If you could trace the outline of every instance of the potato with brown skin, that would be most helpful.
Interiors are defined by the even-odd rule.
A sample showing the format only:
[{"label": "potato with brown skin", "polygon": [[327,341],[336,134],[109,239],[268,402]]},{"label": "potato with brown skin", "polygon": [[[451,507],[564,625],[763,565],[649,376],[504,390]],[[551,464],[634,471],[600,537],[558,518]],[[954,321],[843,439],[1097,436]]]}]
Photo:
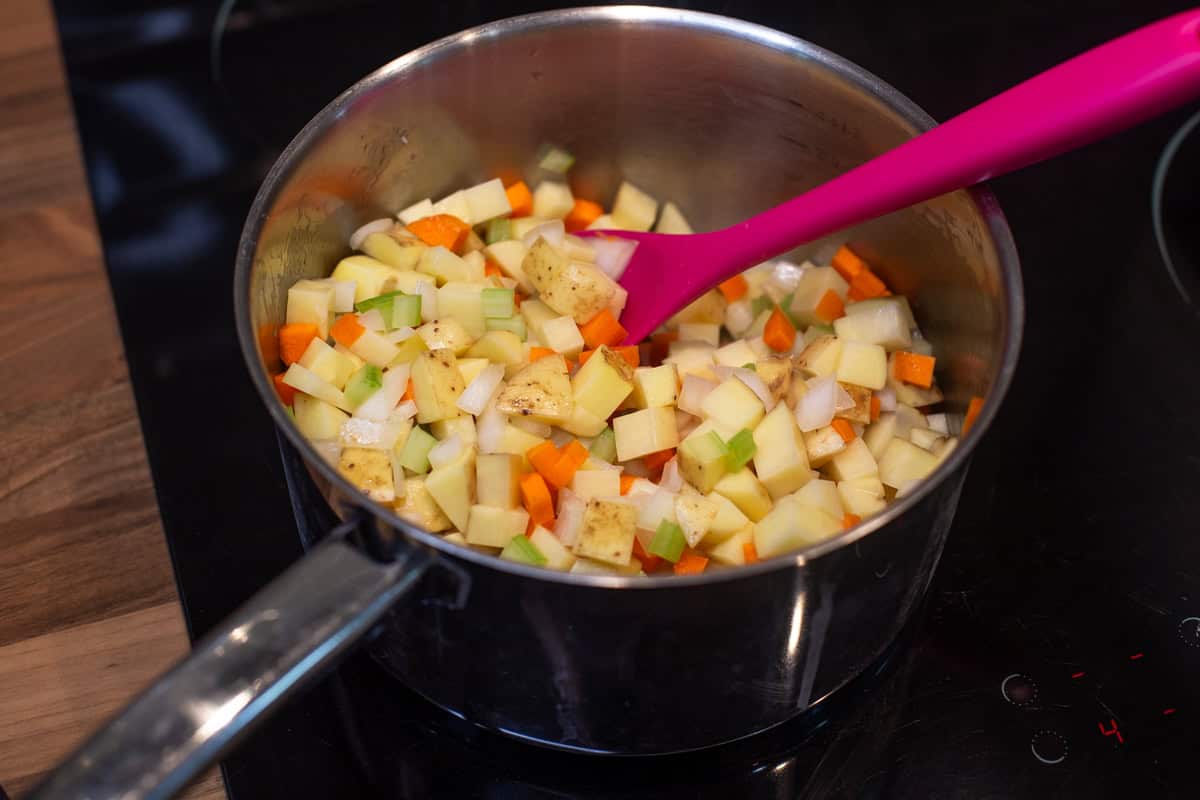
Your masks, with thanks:
[{"label": "potato with brown skin", "polygon": [[458,368],[456,356],[452,350],[445,348],[423,352],[413,361],[411,375],[414,399],[418,409],[417,421],[422,424],[462,415],[456,404],[466,387],[465,382]]},{"label": "potato with brown skin", "polygon": [[570,418],[574,407],[573,396],[565,360],[560,354],[542,357],[518,372],[499,393],[495,402],[496,408],[503,413],[511,415],[532,416],[549,424],[563,423]]},{"label": "potato with brown skin", "polygon": [[588,322],[610,303],[616,288],[611,280],[596,268],[586,263],[572,261],[543,239],[539,239],[529,251],[522,263],[522,269],[539,294],[541,301],[558,313],[570,317],[580,324]]},{"label": "potato with brown skin", "polygon": [[789,383],[793,368],[792,359],[788,356],[775,356],[755,362],[755,371],[762,380],[776,402],[783,400],[788,391]]},{"label": "potato with brown skin", "polygon": [[438,532],[450,529],[452,524],[429,493],[423,479],[419,478],[407,478],[405,482],[405,490],[404,497],[394,501],[393,508],[399,517],[427,531]]},{"label": "potato with brown skin", "polygon": [[579,535],[574,548],[576,555],[620,566],[629,565],[636,529],[637,510],[631,503],[592,499],[587,502]]},{"label": "potato with brown skin", "polygon": [[835,416],[857,423],[866,424],[870,423],[870,405],[873,392],[868,388],[849,383],[839,382],[840,387],[847,392],[855,403],[854,407],[837,412]]},{"label": "potato with brown skin", "polygon": [[390,457],[386,451],[356,447],[345,447],[339,456],[338,471],[371,499],[379,502],[390,503],[396,498]]},{"label": "potato with brown skin", "polygon": [[417,328],[415,332],[425,343],[429,350],[448,349],[453,351],[456,356],[461,356],[465,354],[475,341],[459,320],[452,318],[444,318],[431,321]]}]

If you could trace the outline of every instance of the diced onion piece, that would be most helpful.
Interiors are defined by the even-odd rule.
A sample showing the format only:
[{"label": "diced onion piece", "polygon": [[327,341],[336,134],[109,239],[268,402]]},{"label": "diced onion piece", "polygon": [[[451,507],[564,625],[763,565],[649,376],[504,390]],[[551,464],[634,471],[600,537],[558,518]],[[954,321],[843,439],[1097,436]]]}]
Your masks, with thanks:
[{"label": "diced onion piece", "polygon": [[675,502],[677,494],[659,487],[652,495],[640,495],[631,501],[638,509],[637,528],[654,531],[663,520],[675,523]]},{"label": "diced onion piece", "polygon": [[346,313],[354,311],[356,281],[335,280],[330,277],[319,281],[330,285],[334,287],[332,310],[337,313]]},{"label": "diced onion piece", "polygon": [[745,297],[727,305],[725,312],[724,325],[733,336],[740,336],[748,330],[755,320],[751,301]]},{"label": "diced onion piece", "polygon": [[491,364],[483,369],[471,382],[459,397],[456,404],[458,408],[469,414],[477,416],[481,414],[498,390],[505,374],[505,366],[498,364]]},{"label": "diced onion piece", "polygon": [[595,262],[596,254],[595,248],[586,240],[580,237],[568,234],[564,238],[564,250],[569,259],[591,263]]},{"label": "diced onion piece", "polygon": [[659,486],[669,492],[678,493],[682,488],[683,482],[682,477],[679,471],[678,459],[673,457],[664,464],[663,469],[662,476],[659,482]]},{"label": "diced onion piece", "polygon": [[778,289],[785,295],[795,290],[799,284],[804,268],[786,260],[778,260],[772,263],[767,283]]},{"label": "diced onion piece", "polygon": [[797,402],[795,414],[798,425],[802,432],[817,430],[830,424],[834,416],[838,385],[832,376],[826,376],[809,381],[807,385],[808,390]]},{"label": "diced onion piece", "polygon": [[929,429],[944,435],[949,435],[951,432],[947,415],[944,413],[939,413],[935,414],[930,414],[926,415],[926,422]]},{"label": "diced onion piece", "polygon": [[568,444],[577,437],[559,428],[552,429],[550,440],[560,449]]},{"label": "diced onion piece", "polygon": [[488,405],[478,418],[476,424],[477,441],[481,452],[488,453],[498,453],[503,444],[506,427],[508,423],[506,415],[498,411],[494,405]]},{"label": "diced onion piece", "polygon": [[614,280],[619,280],[631,260],[637,245],[637,241],[613,236],[594,236],[590,241],[595,252],[595,266],[606,275]]},{"label": "diced onion piece", "polygon": [[886,388],[875,392],[875,396],[878,398],[881,412],[895,412],[897,404],[897,398],[893,389]]},{"label": "diced onion piece", "polygon": [[398,328],[384,335],[387,340],[395,344],[399,344],[413,336],[415,332],[413,328],[406,326]]},{"label": "diced onion piece", "polygon": [[835,383],[835,413],[854,408],[856,403],[846,390],[839,384]]},{"label": "diced onion piece", "polygon": [[437,444],[428,452],[428,459],[432,468],[437,469],[452,462],[461,455],[465,447],[463,440],[460,434],[455,433]]},{"label": "diced onion piece", "polygon": [[551,426],[528,417],[518,415],[511,418],[510,422],[515,427],[525,431],[541,438],[549,438],[552,434],[552,430]]},{"label": "diced onion piece", "polygon": [[529,230],[521,239],[526,248],[532,248],[539,238],[544,238],[553,247],[562,253],[565,249],[565,227],[562,219],[553,219],[538,225]]},{"label": "diced onion piece", "polygon": [[381,422],[353,417],[343,423],[339,434],[340,440],[343,446],[385,450],[392,450],[403,429],[403,422],[390,420]]},{"label": "diced onion piece", "polygon": [[578,538],[583,519],[585,508],[585,503],[568,489],[559,490],[559,498],[557,518],[553,533],[566,547],[573,547]]},{"label": "diced onion piece", "polygon": [[421,296],[421,322],[428,322],[437,319],[438,307],[437,299],[438,297],[437,290],[432,282],[422,280],[415,283],[413,294],[414,293]]},{"label": "diced onion piece", "polygon": [[756,355],[760,358],[765,358],[774,354],[773,350],[765,343],[762,336],[758,336],[746,340],[747,344]]},{"label": "diced onion piece", "polygon": [[380,390],[374,393],[355,409],[354,416],[359,418],[383,422],[389,418],[406,389],[410,372],[410,365],[404,364],[385,371],[382,376],[382,385]]},{"label": "diced onion piece", "polygon": [[704,416],[701,405],[710,392],[717,387],[717,383],[695,375],[687,375],[683,377],[682,388],[676,405],[680,410],[698,417]]},{"label": "diced onion piece", "polygon": [[733,369],[733,375],[750,389],[762,402],[766,411],[770,412],[776,404],[776,399],[772,394],[763,380],[754,370],[739,367]]},{"label": "diced onion piece", "polygon": [[350,247],[354,250],[360,250],[362,244],[366,237],[374,233],[381,233],[390,229],[395,223],[393,219],[389,218],[382,218],[367,223],[360,227],[351,234],[349,241]]},{"label": "diced onion piece", "polygon": [[675,413],[677,430],[680,441],[684,439],[700,425],[701,419],[676,407]]},{"label": "diced onion piece", "polygon": [[358,315],[358,322],[365,328],[372,331],[381,332],[385,331],[387,326],[382,314],[379,310],[374,308]]},{"label": "diced onion piece", "polygon": [[402,421],[410,419],[416,416],[417,412],[417,408],[415,402],[411,400],[408,400],[398,404],[389,417],[390,421]]}]

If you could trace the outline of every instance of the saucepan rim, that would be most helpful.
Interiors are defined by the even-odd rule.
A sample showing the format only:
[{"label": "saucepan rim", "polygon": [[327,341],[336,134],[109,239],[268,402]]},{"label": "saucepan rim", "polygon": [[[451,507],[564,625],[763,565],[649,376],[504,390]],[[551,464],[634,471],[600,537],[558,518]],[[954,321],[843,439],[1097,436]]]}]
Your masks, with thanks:
[{"label": "saucepan rim", "polygon": [[[238,246],[234,282],[236,319],[240,346],[255,387],[272,418],[309,465],[349,497],[361,495],[309,443],[280,405],[270,379],[262,366],[250,317],[250,280],[257,242],[276,192],[311,147],[322,138],[361,97],[418,66],[425,66],[484,40],[520,33],[591,24],[646,25],[687,29],[706,35],[731,37],[826,66],[834,74],[870,94],[918,130],[933,128],[934,120],[898,90],[858,66],[810,42],[761,25],[714,14],[649,6],[592,6],[535,13],[492,22],[455,33],[402,55],[357,82],[320,111],[285,148],[264,180],[251,207]],[[1000,363],[978,419],[949,457],[917,489],[859,525],[808,548],[733,569],[722,569],[691,576],[597,576],[548,570],[507,561],[457,545],[400,519],[393,511],[363,498],[362,504],[379,519],[441,555],[526,578],[599,588],[659,589],[755,578],[761,574],[794,567],[865,538],[908,512],[967,462],[972,451],[990,426],[1009,387],[1016,368],[1024,317],[1024,302],[1018,256],[1009,226],[992,193],[981,186],[968,190],[990,232],[1001,266],[1001,286],[1007,307]]]}]

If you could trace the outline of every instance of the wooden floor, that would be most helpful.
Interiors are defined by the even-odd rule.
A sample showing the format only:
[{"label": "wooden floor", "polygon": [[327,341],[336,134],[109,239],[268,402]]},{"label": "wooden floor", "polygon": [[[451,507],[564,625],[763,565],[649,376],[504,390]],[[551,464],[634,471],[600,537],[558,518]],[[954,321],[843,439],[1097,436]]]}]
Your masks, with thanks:
[{"label": "wooden floor", "polygon": [[[135,692],[184,653],[187,645],[87,190],[49,0],[5,0],[0,3],[0,657],[0,786],[19,796]],[[187,797],[224,798],[220,775],[214,770],[191,788]]]}]

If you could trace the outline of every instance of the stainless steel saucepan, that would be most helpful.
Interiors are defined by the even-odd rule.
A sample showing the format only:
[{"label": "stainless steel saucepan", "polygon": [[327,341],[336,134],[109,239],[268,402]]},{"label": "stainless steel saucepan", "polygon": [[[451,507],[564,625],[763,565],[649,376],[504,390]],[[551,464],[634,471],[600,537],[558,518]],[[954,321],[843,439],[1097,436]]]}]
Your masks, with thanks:
[{"label": "stainless steel saucepan", "polygon": [[445,542],[361,497],[301,435],[274,396],[269,375],[280,368],[269,342],[284,316],[287,289],[296,279],[322,277],[347,250],[348,234],[363,222],[527,163],[543,141],[561,143],[579,158],[572,179],[581,195],[610,198],[622,177],[677,203],[700,229],[721,226],[798,194],[932,126],[932,120],[892,87],[813,44],[745,22],[700,13],[626,6],[555,11],[502,21],[459,33],[400,57],[350,88],[311,121],[278,159],[253,203],[239,247],[235,281],[238,332],[253,381],[275,422],[299,452],[332,506],[347,522],[241,609],[79,751],[35,792],[35,797],[162,797],[171,794],[236,743],[255,721],[374,629],[373,654],[399,680],[450,711],[487,728],[542,745],[592,753],[659,754],[708,747],[762,731],[807,710],[853,678],[890,643],[926,589],[941,552],[972,451],[987,428],[1014,372],[1022,324],[1021,280],[1010,232],[992,196],[984,190],[960,191],[843,233],[913,305],[923,330],[936,346],[948,406],[961,410],[974,394],[988,398],[978,422],[931,480],[863,525],[814,547],[746,567],[687,577],[624,578],[557,573],[498,560]]}]

